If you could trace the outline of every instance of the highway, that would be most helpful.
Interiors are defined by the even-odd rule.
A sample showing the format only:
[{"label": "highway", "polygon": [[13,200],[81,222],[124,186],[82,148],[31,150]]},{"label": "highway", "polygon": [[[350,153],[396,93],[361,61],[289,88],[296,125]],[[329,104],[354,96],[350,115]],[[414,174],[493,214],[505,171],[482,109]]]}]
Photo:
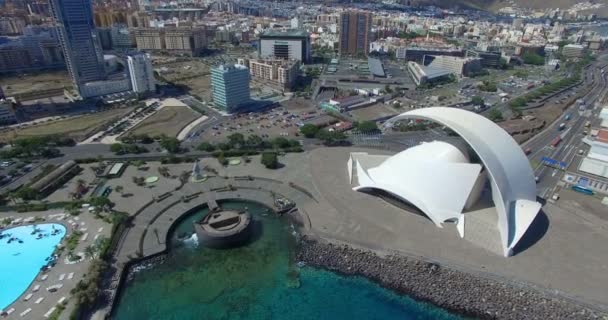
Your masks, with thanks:
[{"label": "highway", "polygon": [[[540,133],[522,145],[523,149],[532,149],[528,156],[534,168],[535,175],[539,178],[538,187],[538,196],[542,198],[550,198],[557,188],[557,184],[563,176],[564,172],[569,170],[576,171],[577,164],[572,164],[579,150],[584,148],[582,141],[584,137],[585,123],[588,121],[593,122],[594,110],[600,106],[600,102],[605,96],[607,92],[606,83],[607,85],[606,75],[601,73],[601,69],[605,64],[604,60],[607,56],[603,56],[585,71],[587,79],[594,79],[590,84],[593,88],[583,97],[587,108],[583,111],[579,110],[579,106],[574,102],[559,118]],[[546,165],[542,161],[543,156],[566,164],[565,168]],[[562,141],[555,147],[551,146],[551,142],[560,135]],[[566,127],[563,131],[558,130],[560,123],[565,123]],[[571,120],[565,120],[565,114],[571,114]]]}]

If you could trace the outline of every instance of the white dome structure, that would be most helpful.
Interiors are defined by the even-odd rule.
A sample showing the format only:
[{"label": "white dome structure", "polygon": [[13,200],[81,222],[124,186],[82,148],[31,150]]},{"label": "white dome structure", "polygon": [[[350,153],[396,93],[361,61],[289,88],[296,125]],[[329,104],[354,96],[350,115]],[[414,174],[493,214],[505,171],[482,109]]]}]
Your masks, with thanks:
[{"label": "white dome structure", "polygon": [[424,119],[439,123],[449,128],[461,136],[477,154],[483,164],[470,163],[467,155],[455,146],[445,142],[436,141],[419,145],[401,152],[393,156],[380,156],[363,153],[351,153],[348,163],[349,177],[353,189],[359,191],[379,189],[415,206],[425,214],[440,228],[445,221],[457,222],[460,236],[464,237],[464,216],[463,211],[477,202],[486,181],[489,180],[492,191],[492,198],[497,216],[497,227],[504,256],[510,256],[514,247],[521,238],[540,210],[541,206],[536,200],[536,187],[532,170],[528,161],[521,148],[503,129],[484,117],[471,112],[453,108],[427,108],[407,112],[388,120],[387,124],[404,119]]}]

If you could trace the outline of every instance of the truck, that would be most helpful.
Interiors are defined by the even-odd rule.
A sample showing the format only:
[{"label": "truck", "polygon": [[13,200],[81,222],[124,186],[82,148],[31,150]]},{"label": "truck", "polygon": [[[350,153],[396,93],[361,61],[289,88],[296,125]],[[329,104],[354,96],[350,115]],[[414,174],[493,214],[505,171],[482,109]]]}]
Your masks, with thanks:
[{"label": "truck", "polygon": [[565,123],[561,123],[558,127],[558,131],[560,131],[564,130],[566,126]]},{"label": "truck", "polygon": [[557,147],[561,141],[562,140],[561,136],[558,136],[552,140],[550,144],[553,147]]}]

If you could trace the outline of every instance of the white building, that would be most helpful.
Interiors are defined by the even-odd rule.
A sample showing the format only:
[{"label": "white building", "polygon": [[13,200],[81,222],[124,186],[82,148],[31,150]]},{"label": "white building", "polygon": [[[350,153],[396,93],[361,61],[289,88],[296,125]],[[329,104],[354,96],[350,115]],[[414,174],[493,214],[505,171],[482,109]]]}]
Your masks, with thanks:
[{"label": "white building", "polygon": [[589,152],[580,164],[579,169],[580,171],[603,177],[608,178],[608,130],[600,129],[594,139],[585,138],[583,141],[590,146]]},{"label": "white building", "polygon": [[482,68],[481,63],[481,59],[477,58],[464,58],[449,56],[434,56],[434,60],[428,66],[439,70],[444,70],[449,72],[459,77],[466,76],[472,73],[480,71]]},{"label": "white building", "polygon": [[136,93],[143,93],[155,91],[156,87],[155,88],[156,82],[154,77],[154,73],[149,54],[139,53],[137,54],[131,54],[127,56],[127,60],[129,76],[131,83],[132,91]]},{"label": "white building", "polygon": [[300,29],[302,26],[301,20],[297,17],[295,17],[290,20],[291,28],[294,29]]},{"label": "white building", "polygon": [[511,255],[540,210],[541,204],[536,201],[536,187],[533,171],[521,148],[508,133],[491,121],[475,113],[455,108],[425,108],[407,112],[386,121],[389,126],[398,121],[417,119],[435,122],[451,129],[467,143],[479,159],[478,163],[470,163],[467,148],[439,141],[422,144],[405,150],[393,156],[371,155],[364,153],[352,153],[347,164],[351,186],[357,191],[371,193],[420,211],[438,227],[442,228],[444,223],[455,223],[459,236],[507,257]]}]

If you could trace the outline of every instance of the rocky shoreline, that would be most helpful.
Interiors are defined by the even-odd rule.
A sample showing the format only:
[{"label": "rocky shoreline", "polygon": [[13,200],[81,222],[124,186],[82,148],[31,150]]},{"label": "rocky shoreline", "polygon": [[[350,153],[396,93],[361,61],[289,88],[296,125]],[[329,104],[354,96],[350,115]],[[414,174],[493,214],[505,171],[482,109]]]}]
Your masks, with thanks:
[{"label": "rocky shoreline", "polygon": [[607,315],[576,304],[571,301],[548,295],[530,288],[488,279],[435,264],[401,256],[391,256],[382,257],[370,251],[353,248],[349,246],[329,243],[304,236],[297,254],[297,259],[311,266],[323,268],[347,275],[357,275],[366,277],[388,288],[411,297],[419,301],[426,301],[455,313],[481,319],[604,319]]}]

